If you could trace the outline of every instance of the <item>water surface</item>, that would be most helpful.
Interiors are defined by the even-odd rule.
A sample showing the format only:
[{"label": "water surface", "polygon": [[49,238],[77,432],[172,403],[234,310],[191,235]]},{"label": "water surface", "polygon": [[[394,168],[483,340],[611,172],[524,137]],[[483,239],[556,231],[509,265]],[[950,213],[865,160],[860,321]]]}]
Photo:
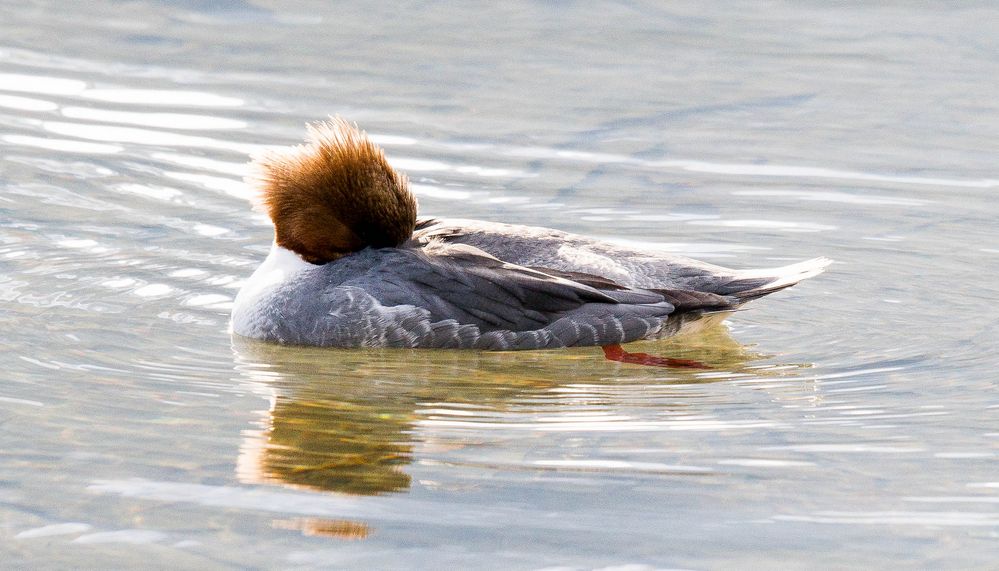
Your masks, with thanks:
[{"label": "water surface", "polygon": [[[297,2],[5,2],[0,23],[0,461],[0,545],[6,566],[62,568],[445,568],[990,568],[999,556],[999,440],[996,339],[999,334],[996,150],[999,146],[997,10],[984,4],[937,10],[905,4],[878,7],[742,3],[506,4],[502,6],[304,7]],[[271,227],[248,207],[244,176],[248,154],[301,140],[304,122],[336,113],[362,124],[409,175],[424,213],[541,225],[661,248],[736,267],[777,266],[822,254],[838,260],[825,275],[762,301],[701,338],[633,345],[631,350],[701,361],[709,370],[663,369],[607,362],[599,349],[520,353],[301,349],[231,339],[227,331],[230,301],[269,247]]]}]

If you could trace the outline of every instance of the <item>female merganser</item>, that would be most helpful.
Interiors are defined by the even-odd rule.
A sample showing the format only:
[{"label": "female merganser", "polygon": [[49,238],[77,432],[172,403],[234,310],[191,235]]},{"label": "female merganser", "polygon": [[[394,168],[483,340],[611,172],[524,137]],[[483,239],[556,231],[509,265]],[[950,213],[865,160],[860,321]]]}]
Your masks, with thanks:
[{"label": "female merganser", "polygon": [[287,344],[339,347],[411,347],[509,350],[598,345],[611,346],[636,340],[666,337],[718,321],[745,303],[821,273],[831,261],[823,257],[771,270],[733,270],[650,249],[628,248],[552,229],[466,220],[417,217],[417,204],[404,175],[394,170],[364,132],[339,117],[310,126],[307,142],[288,151],[267,153],[256,159],[259,204],[274,222],[275,238],[269,255],[239,292],[232,310],[232,331],[238,335]]}]

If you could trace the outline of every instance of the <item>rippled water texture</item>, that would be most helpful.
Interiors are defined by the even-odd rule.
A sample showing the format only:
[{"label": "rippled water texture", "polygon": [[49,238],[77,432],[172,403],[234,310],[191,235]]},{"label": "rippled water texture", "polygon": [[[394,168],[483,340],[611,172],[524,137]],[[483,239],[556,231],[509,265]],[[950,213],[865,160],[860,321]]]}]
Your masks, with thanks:
[{"label": "rippled water texture", "polygon": [[[319,2],[96,1],[3,2],[0,34],[0,554],[10,568],[273,568],[684,569],[991,568],[999,561],[999,399],[997,395],[999,150],[999,10],[986,3],[931,9],[920,3],[843,7],[824,3],[522,3],[337,7]],[[700,338],[633,345],[629,350],[702,362],[708,369],[671,369],[609,362],[597,348],[528,353],[321,350],[277,347],[229,338],[226,321],[234,293],[267,251],[272,229],[248,204],[243,177],[248,154],[301,139],[304,123],[336,112],[362,124],[410,176],[424,213],[543,225],[662,248],[737,267],[775,266],[824,254],[837,261],[825,275],[761,301]]]}]

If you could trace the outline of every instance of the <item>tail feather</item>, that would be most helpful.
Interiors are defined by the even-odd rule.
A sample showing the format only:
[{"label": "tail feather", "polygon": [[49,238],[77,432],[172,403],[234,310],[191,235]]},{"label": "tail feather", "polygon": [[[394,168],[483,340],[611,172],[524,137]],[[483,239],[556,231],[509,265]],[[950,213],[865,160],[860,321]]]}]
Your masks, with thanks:
[{"label": "tail feather", "polygon": [[678,313],[695,312],[706,313],[723,311],[730,311],[738,307],[740,300],[734,296],[727,296],[706,292],[687,290],[665,289],[654,289],[653,291],[663,296],[665,300],[674,306],[674,311]]},{"label": "tail feather", "polygon": [[731,293],[743,303],[758,298],[794,285],[804,280],[820,274],[834,261],[823,256],[809,260],[777,268],[757,270],[748,270],[740,273],[739,279],[756,280],[770,278],[765,283],[751,287],[745,290]]}]

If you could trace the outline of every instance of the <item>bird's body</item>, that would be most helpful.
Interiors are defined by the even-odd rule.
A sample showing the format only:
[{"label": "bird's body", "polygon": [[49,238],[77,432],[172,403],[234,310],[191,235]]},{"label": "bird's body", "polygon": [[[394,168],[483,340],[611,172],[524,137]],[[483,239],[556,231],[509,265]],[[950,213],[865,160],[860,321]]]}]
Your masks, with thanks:
[{"label": "bird's body", "polygon": [[[424,347],[505,350],[617,344],[642,339],[666,337],[717,321],[746,302],[818,274],[830,263],[824,257],[772,270],[733,270],[650,249],[628,248],[570,233],[542,228],[457,219],[415,218],[416,207],[404,177],[392,171],[377,148],[346,122],[338,120],[313,128],[311,142],[292,153],[261,158],[262,203],[275,222],[277,239],[268,257],[242,289],[233,307],[232,328],[235,334],[279,343],[340,347]],[[353,188],[325,189],[336,184]]]}]

